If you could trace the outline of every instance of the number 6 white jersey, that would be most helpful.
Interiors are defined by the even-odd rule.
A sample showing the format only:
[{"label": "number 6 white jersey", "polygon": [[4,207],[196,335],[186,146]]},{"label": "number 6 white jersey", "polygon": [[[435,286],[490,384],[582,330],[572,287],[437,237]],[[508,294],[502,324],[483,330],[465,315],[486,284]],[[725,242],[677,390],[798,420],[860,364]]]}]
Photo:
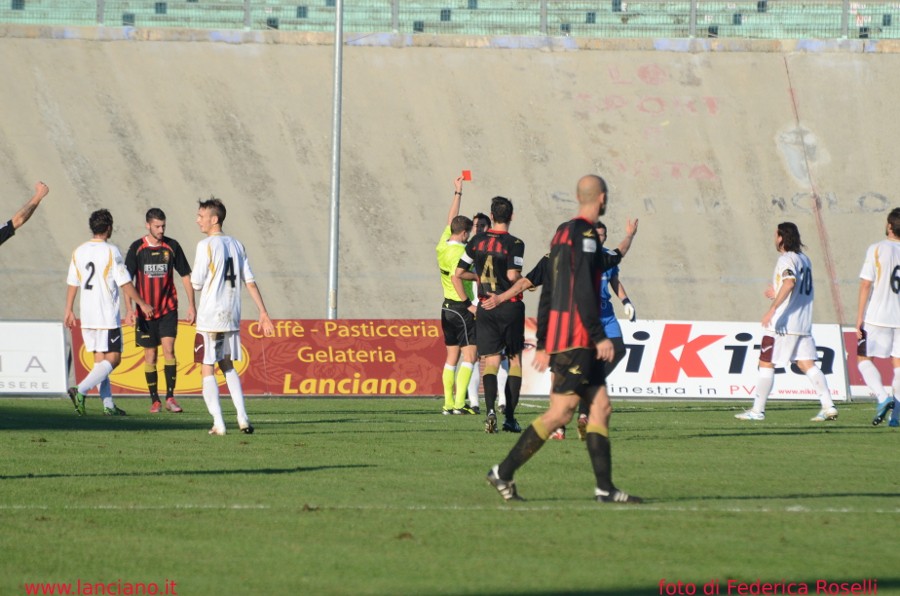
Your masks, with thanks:
[{"label": "number 6 white jersey", "polygon": [[767,329],[781,334],[802,335],[811,335],[814,292],[811,263],[809,259],[804,253],[788,252],[783,252],[777,261],[773,277],[773,285],[776,295],[786,279],[795,279],[795,285],[789,297],[777,309],[770,325]]},{"label": "number 6 white jersey", "polygon": [[73,253],[68,271],[67,285],[80,287],[80,315],[82,328],[91,329],[115,329],[121,327],[119,286],[131,282],[131,278],[126,270],[122,256],[118,248],[114,245],[101,240],[91,240],[77,247]]},{"label": "number 6 white jersey", "polygon": [[191,280],[192,286],[201,293],[197,310],[196,331],[211,332],[239,331],[241,318],[241,284],[255,281],[243,245],[232,237],[216,233],[198,242]]},{"label": "number 6 white jersey", "polygon": [[868,248],[863,266],[859,277],[872,282],[872,293],[865,312],[864,322],[872,325],[895,328],[900,326],[900,242],[888,240],[883,240],[872,245]]}]

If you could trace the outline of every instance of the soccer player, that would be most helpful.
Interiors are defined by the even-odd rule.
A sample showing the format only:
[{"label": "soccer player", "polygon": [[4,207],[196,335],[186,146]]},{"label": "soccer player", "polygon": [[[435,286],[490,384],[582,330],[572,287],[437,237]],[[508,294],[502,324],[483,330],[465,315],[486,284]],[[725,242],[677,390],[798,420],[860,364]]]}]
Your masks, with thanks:
[{"label": "soccer player", "polygon": [[126,416],[125,411],[117,407],[112,397],[109,375],[121,361],[122,342],[119,289],[133,300],[148,318],[153,315],[153,307],[143,300],[134,288],[118,248],[109,242],[113,229],[113,217],[107,209],[99,209],[89,216],[89,224],[93,238],[75,249],[68,271],[67,281],[68,285],[64,323],[69,328],[73,327],[76,319],[73,309],[76,296],[81,289],[80,303],[81,329],[85,350],[93,352],[95,364],[87,376],[78,385],[68,389],[68,394],[74,405],[78,415],[85,415],[85,394],[99,384],[104,416]]},{"label": "soccer player", "polygon": [[[586,443],[596,481],[595,498],[598,502],[641,503],[642,499],[616,488],[612,481],[609,430],[611,408],[608,396],[602,389],[605,384],[605,362],[611,362],[614,356],[614,345],[605,335],[599,316],[599,281],[601,272],[619,262],[622,254],[615,252],[611,255],[601,250],[595,226],[599,215],[604,214],[607,198],[606,182],[598,176],[588,175],[579,180],[576,192],[579,208],[577,217],[560,225],[551,242],[549,275],[543,286],[538,317],[537,344],[534,365],[540,371],[546,370],[548,359],[553,373],[549,408],[528,427],[503,461],[489,470],[487,480],[505,500],[524,500],[518,494],[513,476],[546,442],[551,432],[570,421],[581,399],[590,403]],[[628,246],[636,233],[638,222],[629,220],[626,229]]]},{"label": "soccer player", "polygon": [[135,284],[135,288],[145,301],[152,305],[154,310],[153,317],[148,319],[133,311],[130,298],[126,295],[126,325],[134,324],[136,344],[144,349],[145,376],[151,400],[150,413],[159,413],[162,407],[158,391],[158,348],[162,346],[166,387],[166,410],[178,414],[183,411],[174,396],[177,366],[174,347],[178,328],[178,300],[174,280],[173,269],[181,277],[189,304],[186,319],[191,325],[195,318],[194,295],[190,280],[191,268],[179,243],[166,235],[166,215],[160,208],[151,208],[145,214],[147,234],[132,243],[126,254],[125,265]]},{"label": "soccer player", "polygon": [[[472,303],[472,281],[467,279],[462,282],[464,293],[459,295],[452,281],[452,275],[464,251],[473,223],[468,217],[459,215],[462,193],[462,175],[454,180],[455,190],[447,218],[447,223],[436,247],[438,267],[440,271],[443,294],[441,317],[446,350],[446,357],[442,374],[444,397],[443,414],[474,414],[473,410],[464,404],[476,357],[474,307]],[[460,356],[462,361],[457,372]]]},{"label": "soccer player", "polygon": [[196,221],[200,230],[206,237],[198,243],[191,279],[193,289],[201,292],[197,310],[195,350],[195,362],[201,365],[203,398],[213,419],[213,426],[209,431],[209,435],[225,435],[226,429],[221,408],[218,385],[215,376],[215,367],[217,363],[224,376],[236,411],[239,428],[242,433],[251,434],[255,431],[246,413],[241,381],[232,363],[242,357],[240,337],[241,309],[241,283],[245,285],[259,312],[259,322],[265,336],[274,336],[274,329],[253,274],[243,245],[234,238],[223,234],[222,225],[226,216],[226,207],[216,196],[200,202]]},{"label": "soccer player", "polygon": [[817,393],[821,404],[820,412],[810,420],[816,422],[834,420],[838,417],[824,373],[816,366],[817,350],[812,334],[812,317],[814,294],[812,269],[810,260],[802,251],[803,246],[797,226],[791,222],[778,223],[774,239],[775,247],[780,254],[773,275],[773,282],[763,294],[773,302],[761,320],[766,333],[762,339],[759,366],[759,375],[754,403],[751,409],[734,416],[739,420],[764,421],[766,401],[774,386],[775,366],[787,366],[794,362],[807,377]]},{"label": "soccer player", "polygon": [[9,221],[0,226],[0,246],[14,235],[17,229],[26,223],[37,208],[42,200],[49,192],[48,186],[42,182],[35,183],[35,193],[12,217]]},{"label": "soccer player", "polygon": [[[520,357],[524,344],[525,309],[520,295],[489,312],[480,307],[476,311],[476,340],[478,353],[484,357],[484,367],[482,373],[487,413],[485,424],[485,433],[497,433],[497,422],[495,407],[498,393],[497,372],[500,365],[501,355],[504,349],[510,361],[510,368],[507,383],[509,389],[503,426],[504,431],[518,433],[521,429],[515,417],[515,410],[519,397],[522,381]],[[507,232],[513,216],[513,206],[510,200],[500,195],[492,199],[491,208],[492,228],[482,234],[477,235],[469,241],[452,278],[455,287],[460,295],[464,292],[462,284],[463,276],[474,265],[478,283],[479,300],[490,294],[503,292],[520,278],[523,265],[524,242]]]},{"label": "soccer player", "polygon": [[[476,355],[476,360],[473,367],[473,371],[470,380],[468,392],[468,405],[475,414],[480,414],[480,406],[479,393],[481,381],[480,372],[480,357]],[[472,236],[485,232],[490,228],[490,218],[482,212],[478,212],[472,217],[473,225]],[[473,284],[473,304],[475,304],[477,309],[478,300],[477,281]]]},{"label": "soccer player", "polygon": [[[894,409],[888,426],[895,427],[900,426],[900,408],[895,403],[900,391],[900,208],[895,208],[888,214],[885,232],[886,238],[868,247],[860,275],[858,310],[856,326],[858,341],[857,353],[859,370],[867,386],[874,394],[878,402],[872,424],[876,426],[882,423],[889,410]],[[872,357],[891,358],[894,371],[892,386],[893,395],[888,395],[884,388],[882,377],[872,361]]]}]

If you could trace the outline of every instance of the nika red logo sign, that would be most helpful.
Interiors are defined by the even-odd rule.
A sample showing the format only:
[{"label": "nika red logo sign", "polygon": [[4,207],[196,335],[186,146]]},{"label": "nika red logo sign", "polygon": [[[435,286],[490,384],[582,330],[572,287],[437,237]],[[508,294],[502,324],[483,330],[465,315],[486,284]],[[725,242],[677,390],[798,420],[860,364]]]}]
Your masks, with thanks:
[{"label": "nika red logo sign", "polygon": [[664,328],[651,378],[651,383],[670,383],[677,382],[682,371],[689,377],[698,378],[709,378],[713,376],[700,355],[700,351],[722,339],[726,335],[700,335],[694,338],[690,337],[692,329],[692,324],[668,324]]}]

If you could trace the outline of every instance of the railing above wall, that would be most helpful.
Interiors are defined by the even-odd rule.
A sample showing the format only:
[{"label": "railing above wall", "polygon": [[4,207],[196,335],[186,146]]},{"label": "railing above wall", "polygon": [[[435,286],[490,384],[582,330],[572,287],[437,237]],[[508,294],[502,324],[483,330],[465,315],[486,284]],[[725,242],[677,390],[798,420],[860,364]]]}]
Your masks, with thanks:
[{"label": "railing above wall", "polygon": [[[344,28],[345,32],[511,36],[564,36],[598,38],[681,38],[706,37],[762,39],[900,39],[900,2],[855,2],[848,0],[736,0],[732,1],[590,0],[352,0],[344,3]],[[253,30],[279,29],[292,31],[329,32],[334,28],[335,0],[0,0],[0,23],[118,27]]]}]

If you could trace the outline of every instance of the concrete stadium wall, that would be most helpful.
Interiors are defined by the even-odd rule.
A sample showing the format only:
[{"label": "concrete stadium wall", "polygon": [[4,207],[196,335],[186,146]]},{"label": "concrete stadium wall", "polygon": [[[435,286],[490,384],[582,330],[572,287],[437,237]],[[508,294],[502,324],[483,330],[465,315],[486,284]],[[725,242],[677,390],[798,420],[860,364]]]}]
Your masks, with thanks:
[{"label": "concrete stadium wall", "polygon": [[[886,211],[898,204],[894,145],[900,134],[895,101],[900,94],[900,56],[889,42],[606,41],[357,36],[345,46],[339,315],[347,318],[438,317],[441,294],[432,249],[444,225],[454,177],[465,167],[475,178],[465,189],[463,213],[486,211],[492,195],[510,196],[517,210],[511,231],[526,241],[526,270],[545,252],[554,227],[575,212],[574,185],[580,174],[599,173],[611,184],[608,224],[612,243],[619,241],[627,217],[640,217],[640,233],[621,275],[642,319],[756,320],[768,306],[762,294],[776,258],[772,235],[778,221],[796,221],[815,267],[816,322],[855,322],[858,271],[867,245],[881,237]],[[250,33],[0,27],[0,217],[7,218],[29,195],[34,180],[46,180],[52,192],[33,219],[0,250],[1,319],[59,319],[63,312],[65,274],[72,248],[88,238],[87,213],[105,206],[116,216],[115,240],[123,250],[143,232],[143,212],[152,205],[167,211],[170,233],[194,256],[196,200],[215,193],[230,209],[224,229],[244,241],[273,318],[325,317],[327,291],[333,50],[327,36]],[[536,313],[535,295],[528,298],[528,314]]]}]

